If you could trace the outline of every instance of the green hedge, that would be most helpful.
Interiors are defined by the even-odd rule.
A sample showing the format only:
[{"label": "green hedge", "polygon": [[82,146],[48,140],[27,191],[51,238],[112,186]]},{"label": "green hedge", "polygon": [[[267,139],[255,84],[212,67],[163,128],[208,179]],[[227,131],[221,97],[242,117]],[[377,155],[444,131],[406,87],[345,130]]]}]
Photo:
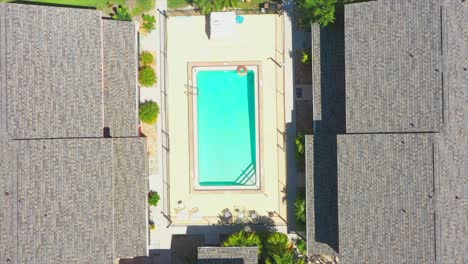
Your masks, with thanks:
[{"label": "green hedge", "polygon": [[152,101],[144,101],[146,102],[140,104],[139,111],[139,117],[141,121],[148,124],[152,124],[156,123],[160,110],[160,109],[157,103]]},{"label": "green hedge", "polygon": [[155,72],[153,68],[149,66],[145,66],[139,69],[139,83],[144,87],[150,87],[157,83],[157,77]]}]

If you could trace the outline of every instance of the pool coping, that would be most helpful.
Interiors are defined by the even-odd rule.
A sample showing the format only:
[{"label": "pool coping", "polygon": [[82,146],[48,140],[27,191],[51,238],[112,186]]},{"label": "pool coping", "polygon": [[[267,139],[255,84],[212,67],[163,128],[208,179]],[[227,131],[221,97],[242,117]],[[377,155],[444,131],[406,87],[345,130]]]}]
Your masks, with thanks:
[{"label": "pool coping", "polygon": [[[262,162],[263,156],[263,140],[261,136],[262,132],[262,104],[261,100],[262,96],[262,65],[261,61],[232,61],[228,62],[223,61],[219,62],[187,62],[187,72],[188,84],[185,88],[188,99],[188,107],[189,111],[188,116],[189,138],[189,179],[190,193],[201,193],[205,192],[212,193],[229,191],[234,193],[257,192],[263,192],[264,183]],[[194,93],[195,95],[193,84],[193,72],[195,68],[200,67],[213,68],[218,67],[241,66],[256,67],[256,98],[258,122],[257,126],[256,137],[258,140],[257,146],[258,150],[258,154],[256,178],[259,181],[253,186],[204,186],[202,187],[197,184],[196,161],[195,144],[194,115]]]}]

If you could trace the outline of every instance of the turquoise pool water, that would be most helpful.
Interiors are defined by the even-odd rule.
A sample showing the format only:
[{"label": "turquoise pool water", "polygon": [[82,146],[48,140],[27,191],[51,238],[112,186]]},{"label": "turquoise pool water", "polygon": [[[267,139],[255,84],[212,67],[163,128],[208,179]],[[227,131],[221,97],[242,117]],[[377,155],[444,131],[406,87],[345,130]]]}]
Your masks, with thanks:
[{"label": "turquoise pool water", "polygon": [[243,186],[256,184],[256,165],[257,161],[256,154],[256,115],[255,72],[250,70],[245,76],[241,76],[234,70],[208,70],[204,71],[198,71],[196,76],[198,92],[197,101],[198,179],[200,186]]}]

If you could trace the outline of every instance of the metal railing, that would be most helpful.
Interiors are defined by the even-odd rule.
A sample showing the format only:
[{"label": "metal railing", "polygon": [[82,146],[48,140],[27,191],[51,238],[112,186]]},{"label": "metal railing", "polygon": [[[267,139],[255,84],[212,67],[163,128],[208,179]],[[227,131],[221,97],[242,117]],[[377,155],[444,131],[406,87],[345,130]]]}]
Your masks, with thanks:
[{"label": "metal railing", "polygon": [[169,172],[169,161],[170,145],[168,117],[167,92],[167,63],[168,63],[166,54],[167,48],[167,42],[166,38],[167,34],[167,17],[164,12],[159,10],[159,23],[160,35],[159,56],[160,78],[159,80],[161,92],[161,124],[162,164],[161,170],[162,174],[164,187],[163,188],[163,197],[164,201],[163,206],[163,215],[170,219],[170,197],[169,193],[170,189]]},{"label": "metal railing", "polygon": [[[176,16],[205,16],[201,13],[200,9],[194,8],[192,9],[173,9],[165,11],[164,10],[164,14],[167,16],[165,17]],[[263,12],[262,12],[260,8],[243,9],[239,8],[228,8],[224,11],[228,11],[235,12],[239,15],[258,14],[277,14],[281,15],[283,12],[282,10]]]}]

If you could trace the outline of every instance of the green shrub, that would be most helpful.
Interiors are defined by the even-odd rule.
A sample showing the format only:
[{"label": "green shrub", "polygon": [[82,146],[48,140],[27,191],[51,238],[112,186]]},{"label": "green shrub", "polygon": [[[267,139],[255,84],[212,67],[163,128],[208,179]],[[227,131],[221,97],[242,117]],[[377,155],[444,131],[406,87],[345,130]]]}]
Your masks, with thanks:
[{"label": "green shrub", "polygon": [[149,205],[153,206],[157,206],[158,203],[160,199],[160,197],[158,193],[154,191],[150,191],[148,194],[148,201]]},{"label": "green shrub", "polygon": [[311,62],[311,51],[308,49],[306,49],[302,51],[301,62],[304,64],[310,64]]},{"label": "green shrub", "polygon": [[144,51],[140,53],[140,61],[141,65],[145,66],[149,66],[149,65],[153,64],[154,60],[154,57],[152,53],[148,51]]},{"label": "green shrub", "polygon": [[148,124],[152,124],[156,123],[160,110],[160,109],[157,103],[152,101],[144,101],[146,102],[140,104],[139,111],[139,117],[141,121]]},{"label": "green shrub", "polygon": [[295,140],[296,150],[295,155],[296,159],[299,164],[304,164],[305,160],[305,135],[301,133],[302,134],[297,135]]},{"label": "green shrub", "polygon": [[116,20],[128,21],[132,21],[131,16],[127,7],[122,5],[117,6],[119,7],[114,7],[113,10],[114,10],[114,14],[112,14],[112,18]]},{"label": "green shrub", "polygon": [[153,15],[145,14],[142,15],[143,22],[142,26],[148,33],[155,29],[155,25],[156,19]]},{"label": "green shrub", "polygon": [[238,0],[193,0],[193,4],[199,9],[201,13],[205,15],[209,15],[211,12],[215,12],[222,11],[224,8],[237,7]]},{"label": "green shrub", "polygon": [[153,68],[149,66],[145,66],[139,69],[139,83],[144,87],[150,87],[157,83],[157,77],[155,72]]},{"label": "green shrub", "polygon": [[300,24],[302,27],[309,28],[311,23],[316,23],[320,24],[320,26],[324,27],[331,23],[333,23],[335,19],[335,6],[338,0],[296,0],[296,4],[299,10],[300,14]]},{"label": "green shrub", "polygon": [[296,222],[298,230],[302,230],[300,231],[306,230],[306,201],[305,192],[300,191],[297,195],[296,199],[294,203],[294,208],[295,212]]}]

